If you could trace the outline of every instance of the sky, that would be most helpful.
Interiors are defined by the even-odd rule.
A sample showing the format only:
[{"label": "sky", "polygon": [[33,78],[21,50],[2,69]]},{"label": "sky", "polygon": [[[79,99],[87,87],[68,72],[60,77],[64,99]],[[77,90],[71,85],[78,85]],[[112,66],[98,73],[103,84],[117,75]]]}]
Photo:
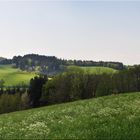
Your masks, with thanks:
[{"label": "sky", "polygon": [[140,64],[140,0],[134,1],[121,0],[115,1],[116,0],[108,1],[104,0],[100,1],[92,0],[87,1],[81,0],[60,0],[51,1],[49,0],[41,0],[43,1],[35,0],[14,0],[16,1],[8,0],[0,0],[0,56],[11,58],[15,55],[22,55],[32,53],[47,55],[52,56],[57,56],[58,58],[71,59],[76,59],[100,61],[100,60],[107,61],[117,61],[122,62],[125,64]]}]

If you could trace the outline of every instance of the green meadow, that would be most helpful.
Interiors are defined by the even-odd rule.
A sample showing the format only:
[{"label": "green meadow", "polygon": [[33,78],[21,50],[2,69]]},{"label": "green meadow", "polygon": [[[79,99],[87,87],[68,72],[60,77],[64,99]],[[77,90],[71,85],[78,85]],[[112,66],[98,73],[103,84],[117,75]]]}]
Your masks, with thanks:
[{"label": "green meadow", "polygon": [[36,75],[35,74],[34,72],[28,72],[22,71],[18,69],[12,67],[12,65],[0,65],[0,80],[4,79],[3,80],[5,81],[4,85],[7,86],[11,86],[21,84],[21,83],[28,84],[31,78],[32,78]]},{"label": "green meadow", "polygon": [[130,94],[125,94],[106,96],[98,98],[78,101],[70,103],[56,105],[34,109],[23,111],[6,114],[0,115],[0,139],[59,139],[93,139],[98,140],[105,139],[112,140],[139,139],[140,137],[140,93],[128,93]]},{"label": "green meadow", "polygon": [[[4,85],[7,86],[12,86],[24,83],[24,84],[28,84],[31,78],[32,78],[36,75],[35,72],[30,72],[22,71],[19,69],[13,68],[12,65],[0,65],[0,80],[4,80],[5,81]],[[117,70],[111,68],[103,67],[83,67],[73,66],[69,66],[68,69],[78,68],[82,69],[86,72],[97,74],[108,73],[113,73],[117,71]]]},{"label": "green meadow", "polygon": [[86,72],[93,74],[100,74],[107,73],[108,74],[117,72],[118,71],[112,68],[104,67],[95,67],[97,66],[86,67],[74,66],[70,66],[69,65],[68,70],[72,69],[76,69],[76,68],[84,70]]}]

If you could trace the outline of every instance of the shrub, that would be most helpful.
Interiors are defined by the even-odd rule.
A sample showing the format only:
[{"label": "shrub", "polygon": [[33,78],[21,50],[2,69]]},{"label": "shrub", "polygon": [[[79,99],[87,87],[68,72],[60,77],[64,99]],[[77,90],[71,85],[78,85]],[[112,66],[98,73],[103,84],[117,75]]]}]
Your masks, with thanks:
[{"label": "shrub", "polygon": [[13,95],[6,94],[2,94],[0,97],[0,113],[6,113],[19,110],[21,109],[21,98],[19,94],[18,93]]}]

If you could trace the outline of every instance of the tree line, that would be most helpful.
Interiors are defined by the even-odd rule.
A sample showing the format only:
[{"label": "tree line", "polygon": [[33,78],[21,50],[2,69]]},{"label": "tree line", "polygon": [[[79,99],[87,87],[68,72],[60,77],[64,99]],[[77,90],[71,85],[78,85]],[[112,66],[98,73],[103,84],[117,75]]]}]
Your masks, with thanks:
[{"label": "tree line", "polygon": [[70,71],[56,76],[51,80],[46,83],[43,87],[42,91],[42,95],[40,99],[40,101],[46,102],[48,105],[51,104],[61,103],[66,102],[73,101],[81,99],[87,99],[92,98],[109,95],[116,95],[122,93],[135,92],[139,92],[140,90],[140,66],[133,66],[135,67],[125,70],[119,71],[115,73],[112,74],[108,74],[104,73],[99,75],[97,74],[92,74],[87,72],[87,73],[80,69],[74,69],[74,71]]}]

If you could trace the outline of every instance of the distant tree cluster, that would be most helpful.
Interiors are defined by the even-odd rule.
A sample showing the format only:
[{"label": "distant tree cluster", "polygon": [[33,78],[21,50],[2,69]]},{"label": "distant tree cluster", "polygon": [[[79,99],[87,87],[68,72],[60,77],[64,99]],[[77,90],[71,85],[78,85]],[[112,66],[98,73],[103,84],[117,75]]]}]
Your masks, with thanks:
[{"label": "distant tree cluster", "polygon": [[10,112],[15,111],[26,109],[30,107],[29,104],[29,98],[27,93],[28,89],[28,87],[24,86],[20,87],[22,86],[13,86],[9,87],[11,86],[7,87],[1,86],[0,89],[0,114],[2,113],[6,113]]},{"label": "distant tree cluster", "polygon": [[79,60],[62,60],[65,62],[62,62],[66,65],[70,65],[81,66],[89,67],[90,66],[96,66],[107,67],[112,68],[117,70],[121,70],[125,69],[125,65],[124,67],[123,63],[117,62],[110,62],[112,61],[108,62],[100,61],[99,62],[93,61],[87,61],[83,60],[85,61]]},{"label": "distant tree cluster", "polygon": [[27,92],[28,92],[28,88],[29,86],[23,84],[14,86],[7,86],[3,85],[5,84],[4,80],[0,80],[0,114],[2,113],[6,113],[10,112],[15,111],[26,109],[30,107],[29,104],[29,98]]},{"label": "distant tree cluster", "polygon": [[3,86],[5,87],[0,87],[0,96],[2,94],[6,94],[13,95],[17,93],[21,94],[20,95],[24,93],[28,90],[28,86],[24,85],[26,86],[5,86],[7,87]]},{"label": "distant tree cluster", "polygon": [[10,59],[2,58],[1,57],[0,62],[1,65],[12,64],[12,60]]},{"label": "distant tree cluster", "polygon": [[61,64],[61,60],[60,60],[53,56],[47,56],[32,54],[28,54],[30,55],[24,55],[23,57],[21,56],[17,56],[13,57],[12,62],[15,66],[16,67],[22,69],[20,70],[33,71],[38,71],[38,73],[49,75],[53,75],[61,71],[63,71],[63,68]]}]

